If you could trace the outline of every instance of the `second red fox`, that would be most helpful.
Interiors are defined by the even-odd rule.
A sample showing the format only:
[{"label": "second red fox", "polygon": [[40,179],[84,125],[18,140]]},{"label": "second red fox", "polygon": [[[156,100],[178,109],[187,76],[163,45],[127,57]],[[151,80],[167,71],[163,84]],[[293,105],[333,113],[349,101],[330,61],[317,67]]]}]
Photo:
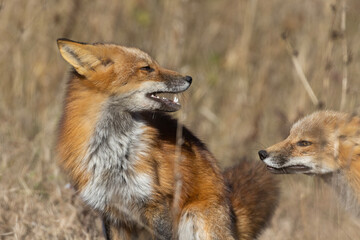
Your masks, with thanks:
[{"label": "second red fox", "polygon": [[61,165],[70,178],[84,201],[102,216],[106,225],[107,238],[134,239],[141,235],[153,239],[253,239],[259,234],[272,215],[278,198],[278,191],[276,182],[263,166],[249,162],[245,162],[222,173],[215,160],[204,144],[200,141],[186,128],[182,129],[183,140],[178,169],[180,176],[180,198],[175,200],[175,182],[176,136],[177,122],[163,112],[179,111],[180,107],[177,98],[171,99],[163,97],[161,93],[175,94],[187,90],[192,82],[192,78],[161,67],[147,54],[137,49],[110,44],[86,44],[60,39],[58,45],[61,55],[74,69],[67,86],[64,110],[59,130],[57,149]]},{"label": "second red fox", "polygon": [[300,173],[318,176],[334,187],[345,207],[351,211],[354,215],[360,216],[360,117],[355,115],[332,111],[319,111],[305,117],[294,124],[290,131],[290,135],[284,140],[264,150],[259,151],[260,158],[267,166],[270,171],[277,174],[296,173]]}]

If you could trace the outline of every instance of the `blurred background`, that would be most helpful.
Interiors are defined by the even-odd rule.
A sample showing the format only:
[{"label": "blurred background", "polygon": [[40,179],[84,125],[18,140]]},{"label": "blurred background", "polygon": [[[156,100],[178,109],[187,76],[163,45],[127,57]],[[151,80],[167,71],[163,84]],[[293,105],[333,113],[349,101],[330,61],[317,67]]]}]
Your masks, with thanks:
[{"label": "blurred background", "polygon": [[[69,67],[61,57],[56,46],[56,39],[62,37],[84,42],[107,42],[137,47],[149,53],[162,65],[193,77],[193,84],[182,98],[183,109],[176,115],[201,139],[208,145],[223,167],[231,166],[245,158],[258,161],[257,151],[273,144],[286,137],[293,122],[305,115],[322,108],[360,113],[360,0],[354,0],[238,0],[208,1],[192,0],[129,0],[125,1],[45,0],[0,0],[0,221],[0,239],[102,239],[101,223],[98,217],[82,203],[57,165],[54,150],[57,124],[60,117],[65,84],[68,77]],[[360,220],[351,216],[341,207],[331,189],[316,178],[305,176],[275,176],[281,180],[282,196],[274,218],[260,238],[264,239],[360,239]]]}]

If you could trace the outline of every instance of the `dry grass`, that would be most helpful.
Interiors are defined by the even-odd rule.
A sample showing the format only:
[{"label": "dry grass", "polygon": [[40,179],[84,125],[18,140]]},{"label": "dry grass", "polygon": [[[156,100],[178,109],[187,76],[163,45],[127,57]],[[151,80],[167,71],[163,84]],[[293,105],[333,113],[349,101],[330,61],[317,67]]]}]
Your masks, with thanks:
[{"label": "dry grass", "polygon": [[[316,109],[300,81],[281,37],[284,33],[295,52],[298,63],[314,93],[325,108],[338,110],[341,106],[345,111],[360,112],[360,67],[360,0],[346,0],[346,30],[342,26],[342,1],[317,0],[217,1],[160,0],[104,1],[36,0],[0,1],[0,193],[0,239],[88,239],[101,238],[101,224],[96,215],[84,206],[71,188],[67,188],[67,180],[56,164],[53,148],[57,122],[60,116],[67,66],[58,53],[55,42],[56,38],[65,37],[84,42],[109,42],[138,47],[148,52],[162,64],[193,76],[195,82],[185,97],[182,113],[185,124],[207,143],[223,167],[231,165],[245,157],[257,160],[257,150],[274,143],[286,136],[290,125],[294,120]],[[300,176],[279,176],[282,180],[282,196],[279,207],[272,222],[260,239],[360,239],[360,221],[349,216],[336,202],[330,188],[310,177]],[[345,75],[347,91],[342,91]]]}]

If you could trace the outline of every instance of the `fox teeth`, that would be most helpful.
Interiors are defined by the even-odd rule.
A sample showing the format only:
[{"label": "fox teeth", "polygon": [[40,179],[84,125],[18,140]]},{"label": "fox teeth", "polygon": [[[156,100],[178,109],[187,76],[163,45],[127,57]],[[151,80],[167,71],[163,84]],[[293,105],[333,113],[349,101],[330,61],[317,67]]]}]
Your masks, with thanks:
[{"label": "fox teeth", "polygon": [[176,103],[178,103],[178,98],[175,96],[173,101]]}]

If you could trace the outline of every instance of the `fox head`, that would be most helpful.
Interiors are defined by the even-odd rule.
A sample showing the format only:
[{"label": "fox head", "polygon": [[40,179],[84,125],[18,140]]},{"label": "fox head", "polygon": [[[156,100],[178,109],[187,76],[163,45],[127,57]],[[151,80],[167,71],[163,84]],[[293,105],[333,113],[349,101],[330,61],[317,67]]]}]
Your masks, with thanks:
[{"label": "fox head", "polygon": [[110,96],[121,103],[128,111],[150,111],[157,110],[170,112],[179,110],[181,106],[178,102],[177,97],[173,100],[163,97],[156,96],[160,93],[169,93],[173,94],[182,92],[189,88],[193,79],[189,76],[183,76],[176,72],[168,70],[163,68],[147,54],[139,49],[126,47],[110,44],[88,44],[76,42],[65,39],[57,39],[58,47],[62,56],[74,69],[78,79],[83,87],[96,91],[99,93]]},{"label": "fox head", "polygon": [[360,118],[350,116],[344,113],[340,113],[331,111],[321,111],[312,114],[300,120],[291,127],[290,134],[285,140],[270,147],[265,150],[259,150],[259,158],[265,163],[270,171],[274,173],[294,173],[317,174],[323,174],[335,172],[348,166],[359,157],[360,151],[359,143],[360,137]]}]

